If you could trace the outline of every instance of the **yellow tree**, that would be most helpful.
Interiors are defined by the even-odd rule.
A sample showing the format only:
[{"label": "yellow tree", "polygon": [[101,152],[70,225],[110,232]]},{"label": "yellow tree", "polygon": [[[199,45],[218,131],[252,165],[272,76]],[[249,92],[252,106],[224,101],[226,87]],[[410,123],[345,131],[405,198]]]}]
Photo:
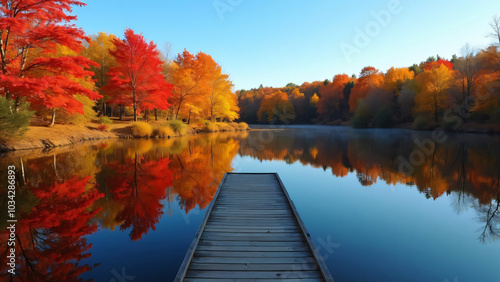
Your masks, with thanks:
[{"label": "yellow tree", "polygon": [[181,110],[186,110],[189,120],[191,112],[201,112],[199,100],[200,102],[202,94],[208,92],[206,80],[208,71],[207,65],[200,63],[199,57],[203,56],[201,52],[196,56],[192,55],[186,49],[183,52],[179,54],[172,64],[170,68],[171,75],[169,76],[174,86],[171,100],[175,113],[175,118],[177,119]]},{"label": "yellow tree", "polygon": [[279,120],[286,123],[294,119],[295,117],[295,113],[294,108],[288,97],[286,93],[278,90],[273,93],[264,97],[260,105],[257,115],[260,121],[263,121],[267,119],[267,121]]},{"label": "yellow tree", "polygon": [[296,114],[296,118],[295,120],[299,119],[301,120],[305,118],[305,112],[306,108],[305,101],[305,97],[304,93],[301,92],[299,87],[294,87],[289,96],[289,98],[292,104],[293,104],[294,110]]},{"label": "yellow tree", "polygon": [[435,66],[431,69],[419,74],[416,78],[417,83],[420,84],[421,92],[416,95],[415,99],[416,105],[415,112],[420,113],[428,113],[434,116],[435,121],[438,122],[439,112],[446,107],[446,102],[448,99],[448,90],[452,84],[453,72],[454,71],[442,64],[438,66]]},{"label": "yellow tree", "polygon": [[309,103],[310,101],[311,106],[312,106],[316,107],[317,103],[318,103],[320,98],[319,97],[317,94],[318,93],[314,93],[312,97],[311,96]]},{"label": "yellow tree", "polygon": [[399,94],[405,82],[414,78],[414,72],[410,70],[408,69],[410,68],[397,68],[391,67],[386,73],[384,76],[384,86],[387,90],[392,92],[395,96],[399,96]]},{"label": "yellow tree", "polygon": [[237,96],[232,92],[233,84],[229,77],[229,75],[222,73],[222,67],[216,62],[215,62],[211,56],[200,52],[198,59],[207,71],[206,84],[206,88],[207,92],[201,93],[206,101],[204,102],[206,114],[212,122],[217,118],[222,119],[227,119],[231,121],[238,118],[239,109],[237,105]]},{"label": "yellow tree", "polygon": [[109,77],[107,73],[109,72],[110,68],[115,66],[116,62],[114,58],[110,53],[111,50],[112,52],[115,48],[112,40],[118,38],[112,34],[108,34],[104,32],[100,32],[91,36],[91,41],[88,46],[84,51],[86,57],[99,64],[99,66],[91,66],[91,70],[94,72],[94,76],[95,84],[103,98],[99,100],[99,108],[101,108],[102,114],[106,116],[106,103],[109,98],[103,93],[102,88],[109,83],[108,82]]}]

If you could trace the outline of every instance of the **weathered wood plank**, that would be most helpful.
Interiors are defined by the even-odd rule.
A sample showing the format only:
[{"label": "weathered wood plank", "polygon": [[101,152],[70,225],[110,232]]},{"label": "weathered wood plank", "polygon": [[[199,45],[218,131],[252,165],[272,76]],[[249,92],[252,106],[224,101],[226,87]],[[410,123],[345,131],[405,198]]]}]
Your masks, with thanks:
[{"label": "weathered wood plank", "polygon": [[275,252],[288,252],[301,251],[305,252],[310,250],[306,244],[304,244],[300,246],[249,246],[251,247],[245,246],[198,246],[197,250],[202,251],[231,251],[252,252],[260,252],[264,251]]},{"label": "weathered wood plank", "polygon": [[315,258],[311,256],[312,257],[294,258],[242,258],[220,257],[193,257],[192,262],[201,263],[224,263],[228,264],[237,263],[284,263],[298,264],[307,263],[316,263]]},{"label": "weathered wood plank", "polygon": [[209,221],[206,226],[207,227],[218,228],[226,228],[230,227],[239,228],[249,229],[258,228],[268,228],[272,229],[281,228],[298,228],[298,226],[296,222],[291,221],[287,223],[283,221],[278,222],[275,224],[264,223],[264,222],[258,223],[260,222],[254,223],[244,223],[238,222],[234,223],[225,221],[221,221],[217,222],[213,221]]},{"label": "weathered wood plank", "polygon": [[305,240],[303,241],[286,242],[266,241],[249,242],[239,241],[223,241],[207,240],[201,239],[199,243],[200,246],[251,246],[255,247],[256,245],[257,247],[264,246],[262,247],[275,246],[277,247],[282,246],[302,246],[306,244]]},{"label": "weathered wood plank", "polygon": [[233,232],[242,233],[261,233],[265,232],[270,233],[268,232],[274,233],[278,232],[289,233],[297,233],[297,228],[296,226],[292,226],[288,227],[277,226],[273,228],[271,226],[267,226],[259,227],[252,226],[253,228],[248,227],[244,228],[240,228],[232,226],[221,227],[221,226],[214,227],[210,225],[206,225],[205,231],[209,232],[226,233],[235,233]]},{"label": "weathered wood plank", "polygon": [[[187,282],[207,282],[230,281],[234,281],[234,279],[227,279],[219,278],[215,279],[201,278],[187,278],[182,281]],[[249,279],[241,279],[241,278],[237,280],[239,281],[248,282],[274,282],[283,281],[283,279],[282,278],[272,279],[261,279],[257,278]],[[302,279],[298,278],[287,278],[286,281],[289,282],[312,282],[325,281],[321,278],[306,278]]]},{"label": "weathered wood plank", "polygon": [[282,279],[291,278],[320,278],[322,274],[318,271],[213,271],[193,270],[189,270],[186,275],[186,277],[191,278],[230,278],[234,279],[245,278],[278,278]]},{"label": "weathered wood plank", "polygon": [[291,242],[304,240],[301,236],[283,235],[277,235],[269,234],[271,235],[249,236],[244,236],[226,235],[228,236],[222,235],[202,235],[201,239],[217,241],[266,241],[273,242],[271,241],[286,242]]},{"label": "weathered wood plank", "polygon": [[[236,270],[243,271],[241,270],[248,271],[294,271],[298,270],[297,265],[293,264],[273,264],[251,263],[245,264],[224,264],[216,263],[218,264],[204,263],[192,263],[189,270],[221,270],[232,271]],[[318,268],[317,264],[313,263],[305,263],[300,265],[303,269],[311,271],[319,269]]]},{"label": "weathered wood plank", "polygon": [[227,251],[207,251],[197,250],[195,253],[195,257],[230,257],[243,258],[247,257],[268,258],[295,258],[306,257],[310,256],[310,252],[305,251],[305,252],[273,252],[260,251],[258,252],[249,252]]},{"label": "weathered wood plank", "polygon": [[244,237],[260,236],[275,237],[282,237],[286,236],[289,237],[304,238],[303,234],[296,230],[296,231],[291,233],[289,232],[262,232],[258,233],[248,232],[240,232],[235,229],[235,232],[229,232],[231,233],[223,232],[205,231],[202,236],[209,237],[225,236]]}]

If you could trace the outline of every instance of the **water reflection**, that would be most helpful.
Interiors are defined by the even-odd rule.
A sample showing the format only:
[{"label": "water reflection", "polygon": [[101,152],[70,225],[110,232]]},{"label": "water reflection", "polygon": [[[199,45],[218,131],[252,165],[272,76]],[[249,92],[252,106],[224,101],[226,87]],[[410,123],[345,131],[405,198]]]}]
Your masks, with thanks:
[{"label": "water reflection", "polygon": [[[97,231],[97,225],[104,229],[128,231],[131,241],[139,240],[150,230],[154,231],[165,210],[165,205],[176,199],[186,214],[196,206],[203,209],[210,203],[225,172],[232,171],[231,162],[237,153],[240,140],[248,133],[236,133],[181,138],[168,140],[110,141],[92,145],[84,145],[63,153],[47,152],[40,155],[21,155],[25,152],[17,152],[10,157],[0,161],[3,176],[8,165],[16,164],[18,187],[16,198],[18,224],[16,247],[18,279],[25,281],[74,281],[83,273],[89,271],[98,264],[90,266],[79,262],[91,256],[91,244],[87,243],[87,237]],[[1,210],[7,210],[6,186],[1,188]],[[6,265],[7,248],[2,254],[2,277],[8,277]],[[8,233],[2,232],[1,241],[2,247],[7,245]],[[0,221],[4,224],[8,221],[3,212]],[[173,209],[167,208],[167,213],[171,213]]]},{"label": "water reflection", "polygon": [[454,197],[454,207],[458,213],[471,206],[476,209],[479,221],[484,223],[484,228],[480,232],[478,239],[484,243],[500,238],[500,136],[446,134],[447,140],[443,143],[436,143],[423,160],[415,165],[411,174],[407,174],[405,170],[400,169],[400,157],[408,159],[412,152],[423,150],[420,143],[430,139],[431,132],[420,132],[397,130],[354,130],[350,129],[330,130],[326,128],[311,129],[299,128],[290,130],[252,132],[250,136],[241,143],[239,154],[243,156],[250,156],[261,161],[268,160],[283,160],[289,163],[299,162],[304,165],[331,170],[332,174],[338,177],[343,177],[353,172],[362,186],[370,186],[379,181],[385,182],[389,187],[396,184],[405,184],[416,188],[428,198],[436,199],[445,193]]},{"label": "water reflection", "polygon": [[[384,182],[388,188],[400,183],[417,188],[427,199],[436,199],[445,194],[453,198],[453,207],[457,213],[472,207],[477,213],[476,219],[482,226],[477,232],[479,242],[490,243],[500,237],[500,137],[472,135],[449,135],[446,142],[437,145],[409,175],[399,170],[399,156],[407,157],[420,147],[413,140],[423,140],[431,134],[397,130],[375,130],[357,131],[349,129],[334,129],[315,128],[272,131],[260,130],[249,132],[212,134],[163,140],[113,140],[44,152],[15,152],[0,160],[0,173],[5,176],[7,165],[15,164],[18,187],[16,198],[18,227],[16,240],[19,278],[27,281],[58,280],[75,280],[98,266],[103,261],[93,260],[93,264],[85,263],[93,251],[88,238],[101,230],[126,232],[131,242],[139,242],[155,231],[163,217],[172,216],[174,212],[173,206],[178,206],[186,215],[195,208],[204,209],[210,203],[225,172],[233,171],[232,163],[237,155],[249,157],[259,161],[275,160],[307,165],[329,171],[337,177],[355,175],[362,186],[370,186],[378,182]],[[1,244],[5,246],[8,233],[4,232],[7,218],[5,212],[0,212]],[[7,189],[0,183],[0,211],[7,211]],[[1,255],[2,277],[7,277],[6,250]]]}]

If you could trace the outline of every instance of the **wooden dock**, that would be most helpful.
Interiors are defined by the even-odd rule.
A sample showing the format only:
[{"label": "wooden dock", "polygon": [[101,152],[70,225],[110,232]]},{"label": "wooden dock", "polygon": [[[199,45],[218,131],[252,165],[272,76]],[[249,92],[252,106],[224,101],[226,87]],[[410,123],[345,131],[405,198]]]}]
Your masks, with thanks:
[{"label": "wooden dock", "polygon": [[299,216],[297,211],[277,173],[226,173],[213,199],[178,272],[175,281],[241,281],[277,281],[281,279],[296,281],[333,281],[329,271]]}]

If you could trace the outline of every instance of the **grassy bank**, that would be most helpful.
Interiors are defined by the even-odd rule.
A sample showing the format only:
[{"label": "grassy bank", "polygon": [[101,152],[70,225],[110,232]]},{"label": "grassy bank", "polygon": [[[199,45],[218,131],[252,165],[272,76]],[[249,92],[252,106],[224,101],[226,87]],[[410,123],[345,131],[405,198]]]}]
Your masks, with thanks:
[{"label": "grassy bank", "polygon": [[6,151],[50,148],[71,145],[82,141],[115,138],[169,138],[187,135],[192,135],[201,133],[239,131],[249,130],[250,129],[246,123],[229,123],[202,121],[189,124],[182,123],[181,121],[166,121],[136,122],[129,120],[124,120],[112,119],[108,121],[96,120],[94,122],[83,125],[56,125],[52,126],[40,125],[31,125],[22,137],[4,141],[0,141],[0,151]]}]

